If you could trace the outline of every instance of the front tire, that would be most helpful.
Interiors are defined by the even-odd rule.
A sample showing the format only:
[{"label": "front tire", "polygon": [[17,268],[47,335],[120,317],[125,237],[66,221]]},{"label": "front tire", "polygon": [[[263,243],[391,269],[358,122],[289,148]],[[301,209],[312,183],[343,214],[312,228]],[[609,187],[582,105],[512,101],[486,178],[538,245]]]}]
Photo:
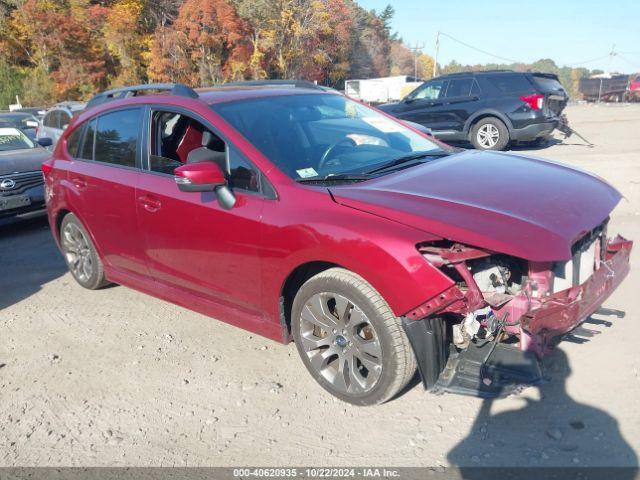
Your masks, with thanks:
[{"label": "front tire", "polygon": [[481,150],[496,150],[500,151],[505,149],[510,142],[509,132],[505,124],[497,118],[493,117],[486,117],[476,123],[471,130],[470,140],[476,149]]},{"label": "front tire", "polygon": [[346,402],[358,405],[371,405],[383,403],[396,395],[414,376],[416,369],[415,357],[399,320],[379,293],[359,275],[341,268],[331,268],[309,279],[297,293],[292,306],[292,334],[303,363],[316,381],[327,391]]},{"label": "front tire", "polygon": [[106,286],[108,282],[105,277],[103,265],[87,231],[79,220],[73,213],[69,213],[63,219],[60,229],[60,242],[62,251],[66,262],[71,273],[76,281],[83,287],[91,290],[95,290]]}]

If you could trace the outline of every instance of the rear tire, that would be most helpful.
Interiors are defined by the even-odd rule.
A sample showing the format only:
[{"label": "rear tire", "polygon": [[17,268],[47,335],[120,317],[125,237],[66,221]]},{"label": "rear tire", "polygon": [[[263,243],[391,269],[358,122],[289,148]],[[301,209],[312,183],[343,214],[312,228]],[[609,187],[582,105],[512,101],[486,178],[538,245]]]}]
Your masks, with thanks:
[{"label": "rear tire", "polygon": [[79,220],[73,213],[69,213],[63,219],[60,229],[60,242],[63,255],[71,273],[76,281],[85,288],[92,290],[99,289],[109,284],[105,277],[103,265],[87,231]]},{"label": "rear tire", "polygon": [[505,124],[497,118],[493,117],[485,117],[476,123],[471,130],[470,140],[474,147],[479,150],[504,150],[508,145],[510,141],[509,132]]},{"label": "rear tire", "polygon": [[296,294],[292,308],[292,334],[303,363],[316,381],[328,392],[346,402],[361,406],[379,404],[391,399],[411,380],[416,370],[415,357],[399,320],[379,293],[359,275],[341,268],[331,268],[309,279]]}]

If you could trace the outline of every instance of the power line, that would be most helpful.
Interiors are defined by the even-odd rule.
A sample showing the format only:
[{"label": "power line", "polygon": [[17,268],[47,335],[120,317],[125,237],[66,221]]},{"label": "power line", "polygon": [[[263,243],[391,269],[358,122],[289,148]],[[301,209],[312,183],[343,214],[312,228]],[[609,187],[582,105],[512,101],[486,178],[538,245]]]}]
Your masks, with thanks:
[{"label": "power line", "polygon": [[617,56],[629,64],[636,68],[640,69],[640,65],[636,64],[625,57],[623,56],[622,56],[618,51]]},{"label": "power line", "polygon": [[571,64],[571,66],[574,66],[581,65],[608,58],[611,54],[609,53],[607,54],[599,57],[584,61]]},{"label": "power line", "polygon": [[513,63],[520,63],[519,61],[505,57],[493,54],[489,52],[473,46],[462,41],[450,35],[443,32],[438,32],[439,34],[448,38],[462,45],[479,52],[484,54],[498,59],[507,61]]}]

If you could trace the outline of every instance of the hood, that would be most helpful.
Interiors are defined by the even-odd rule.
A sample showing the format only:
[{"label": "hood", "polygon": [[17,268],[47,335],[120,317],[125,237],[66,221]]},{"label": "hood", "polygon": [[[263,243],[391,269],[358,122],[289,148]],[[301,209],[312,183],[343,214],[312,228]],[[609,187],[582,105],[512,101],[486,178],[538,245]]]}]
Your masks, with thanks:
[{"label": "hood", "polygon": [[383,104],[376,106],[376,108],[385,112],[390,113],[394,112],[399,104],[401,104],[399,102],[395,102],[393,103],[389,103]]},{"label": "hood", "polygon": [[51,156],[52,153],[43,148],[37,147],[32,149],[16,150],[0,152],[0,175],[33,171],[40,171],[42,162]]},{"label": "hood", "polygon": [[534,261],[561,261],[571,259],[571,247],[573,243],[605,220],[621,198],[620,193],[602,179],[580,170],[546,160],[496,152],[466,151],[361,183],[332,187],[330,191],[337,203],[364,211],[408,225],[443,238]]}]

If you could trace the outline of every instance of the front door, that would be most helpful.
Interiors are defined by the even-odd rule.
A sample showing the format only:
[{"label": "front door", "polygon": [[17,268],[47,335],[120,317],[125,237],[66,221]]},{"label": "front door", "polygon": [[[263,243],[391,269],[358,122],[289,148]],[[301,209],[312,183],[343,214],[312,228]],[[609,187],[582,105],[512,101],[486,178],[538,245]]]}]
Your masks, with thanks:
[{"label": "front door", "polygon": [[[136,193],[138,217],[145,247],[145,257],[151,275],[160,283],[177,291],[182,291],[242,312],[242,316],[261,316],[261,293],[260,289],[261,259],[262,213],[265,199],[261,193],[260,172],[202,122],[177,111],[163,110],[151,110],[147,115],[151,134],[146,147],[146,166]],[[210,153],[210,158],[220,164],[226,172],[237,201],[233,209],[227,210],[220,206],[214,192],[179,192],[172,173],[175,167],[191,161],[190,153],[196,149]]]},{"label": "front door", "polygon": [[398,108],[396,116],[401,119],[418,123],[435,131],[442,130],[444,99],[448,80],[432,80],[424,84],[413,92],[402,101]]}]

